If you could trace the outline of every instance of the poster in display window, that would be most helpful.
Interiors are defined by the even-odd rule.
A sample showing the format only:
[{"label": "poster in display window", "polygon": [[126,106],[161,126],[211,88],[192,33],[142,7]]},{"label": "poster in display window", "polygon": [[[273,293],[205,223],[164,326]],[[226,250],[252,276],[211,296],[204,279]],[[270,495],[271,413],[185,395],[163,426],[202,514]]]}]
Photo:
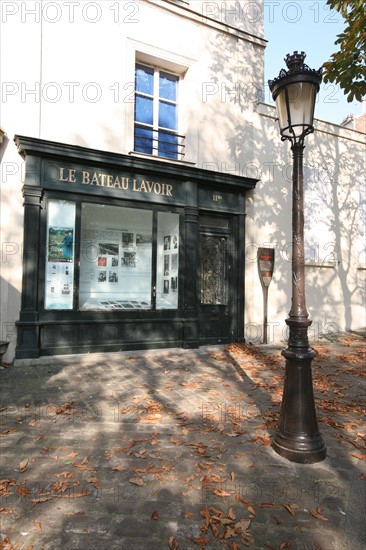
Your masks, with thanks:
[{"label": "poster in display window", "polygon": [[74,229],[70,227],[49,226],[48,231],[48,250],[46,270],[45,309],[72,309],[73,305],[73,235]]},{"label": "poster in display window", "polygon": [[73,259],[73,229],[71,228],[49,227],[48,236],[48,261],[57,262],[71,262]]},{"label": "poster in display window", "polygon": [[176,300],[172,295],[177,292],[178,284],[178,237],[176,233],[166,234],[163,237],[163,295],[169,300]]}]

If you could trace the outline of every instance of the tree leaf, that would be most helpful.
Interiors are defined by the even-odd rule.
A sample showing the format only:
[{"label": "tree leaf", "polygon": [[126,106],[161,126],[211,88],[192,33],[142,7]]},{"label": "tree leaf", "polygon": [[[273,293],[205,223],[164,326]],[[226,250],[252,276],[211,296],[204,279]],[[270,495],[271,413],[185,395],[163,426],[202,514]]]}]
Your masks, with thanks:
[{"label": "tree leaf", "polygon": [[292,503],[290,504],[283,504],[283,507],[294,517],[295,517],[295,513],[298,508],[298,505],[296,503]]},{"label": "tree leaf", "polygon": [[142,487],[146,485],[143,480],[142,478],[138,477],[133,477],[128,480],[131,484],[138,485],[136,486]]},{"label": "tree leaf", "polygon": [[235,529],[239,529],[239,527],[242,533],[243,533],[249,529],[251,523],[251,519],[242,519],[237,523],[235,525]]},{"label": "tree leaf", "polygon": [[26,459],[22,460],[19,464],[19,471],[22,472],[26,471],[27,467],[29,461],[27,457]]},{"label": "tree leaf", "polygon": [[169,549],[172,550],[178,550],[179,546],[179,542],[174,536],[170,536],[168,541]]},{"label": "tree leaf", "polygon": [[311,516],[322,521],[328,521],[328,519],[320,512],[322,512],[322,508],[321,507],[317,507],[317,508],[315,511],[310,509],[308,511]]}]

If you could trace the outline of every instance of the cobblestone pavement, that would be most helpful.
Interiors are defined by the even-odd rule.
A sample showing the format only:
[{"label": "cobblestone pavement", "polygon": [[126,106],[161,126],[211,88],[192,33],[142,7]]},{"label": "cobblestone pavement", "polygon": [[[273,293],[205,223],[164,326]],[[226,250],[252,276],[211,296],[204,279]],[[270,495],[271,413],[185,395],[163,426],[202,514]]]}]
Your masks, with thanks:
[{"label": "cobblestone pavement", "polygon": [[360,550],[365,548],[365,396],[362,374],[365,363],[365,340],[358,335],[340,334],[313,344],[318,353],[313,363],[314,386],[320,431],[327,446],[327,460],[311,466],[291,463],[276,454],[270,446],[275,432],[283,387],[284,361],[280,353],[282,345],[207,347],[196,350],[172,350],[48,358],[32,361],[22,361],[1,370],[1,474],[0,489],[1,549],[34,550],[148,550],[259,549]]}]

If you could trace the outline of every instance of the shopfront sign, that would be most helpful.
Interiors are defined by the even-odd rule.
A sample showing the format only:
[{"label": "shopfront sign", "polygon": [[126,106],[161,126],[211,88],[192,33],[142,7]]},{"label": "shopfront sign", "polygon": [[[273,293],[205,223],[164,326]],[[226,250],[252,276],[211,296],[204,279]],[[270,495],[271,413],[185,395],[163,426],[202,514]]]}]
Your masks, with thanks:
[{"label": "shopfront sign", "polygon": [[77,183],[83,185],[111,188],[125,190],[131,189],[134,192],[140,192],[166,196],[172,196],[173,185],[161,182],[157,181],[148,181],[150,180],[132,178],[118,174],[111,174],[103,172],[84,170],[77,172],[77,170],[63,167],[58,167],[58,181],[72,184]]},{"label": "shopfront sign", "polygon": [[183,186],[180,182],[168,181],[161,177],[147,176],[108,169],[108,171],[98,168],[72,165],[64,163],[45,162],[43,168],[43,187],[92,194],[113,195],[120,198],[179,204],[183,204],[185,198]]}]

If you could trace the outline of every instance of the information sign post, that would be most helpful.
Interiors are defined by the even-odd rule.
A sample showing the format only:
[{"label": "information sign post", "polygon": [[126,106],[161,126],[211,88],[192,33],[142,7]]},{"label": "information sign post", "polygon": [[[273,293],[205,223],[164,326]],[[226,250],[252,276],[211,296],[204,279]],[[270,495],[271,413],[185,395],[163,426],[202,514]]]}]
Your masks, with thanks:
[{"label": "information sign post", "polygon": [[275,252],[273,248],[265,248],[262,247],[258,248],[257,257],[258,271],[263,291],[263,343],[266,344],[268,343],[267,333],[268,321],[268,289],[272,279],[273,274],[274,264]]}]

